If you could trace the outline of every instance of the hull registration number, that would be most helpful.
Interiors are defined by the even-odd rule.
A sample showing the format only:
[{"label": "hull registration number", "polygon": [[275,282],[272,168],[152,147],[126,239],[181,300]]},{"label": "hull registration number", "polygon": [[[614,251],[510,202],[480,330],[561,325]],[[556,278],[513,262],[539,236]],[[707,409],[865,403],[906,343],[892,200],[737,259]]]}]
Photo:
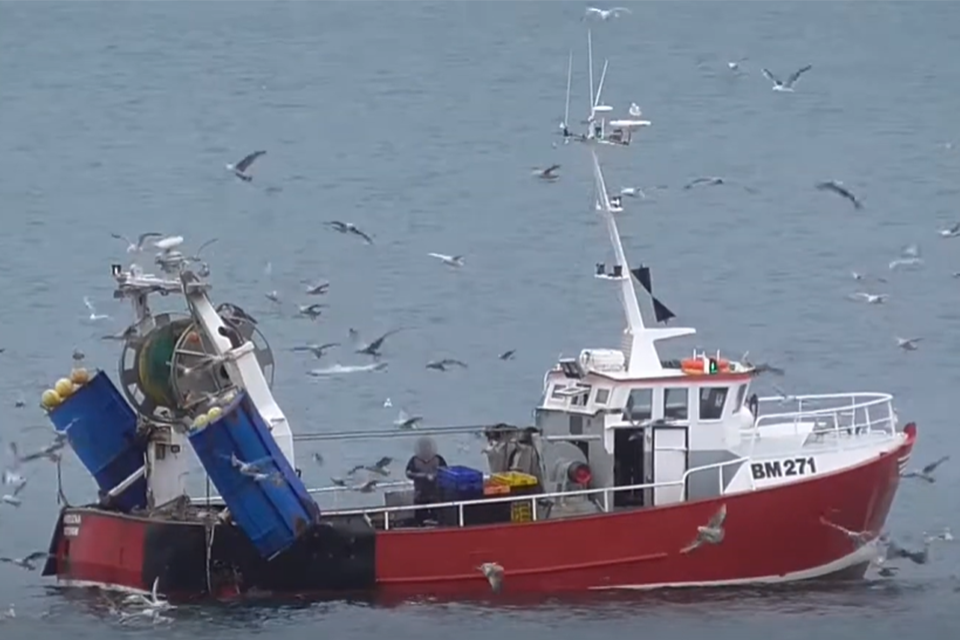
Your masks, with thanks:
[{"label": "hull registration number", "polygon": [[751,470],[753,479],[757,480],[782,477],[811,475],[817,472],[816,462],[814,457],[810,456],[758,462],[751,464]]}]

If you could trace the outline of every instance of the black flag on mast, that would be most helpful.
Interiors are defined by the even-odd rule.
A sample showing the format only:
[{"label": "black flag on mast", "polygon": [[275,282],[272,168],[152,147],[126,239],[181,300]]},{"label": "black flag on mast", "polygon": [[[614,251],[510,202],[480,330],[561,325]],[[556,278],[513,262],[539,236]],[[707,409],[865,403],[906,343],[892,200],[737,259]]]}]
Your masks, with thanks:
[{"label": "black flag on mast", "polygon": [[653,294],[649,267],[642,266],[631,269],[631,273],[651,297],[654,311],[655,318],[657,323],[667,323],[668,320],[677,316],[657,298]]}]

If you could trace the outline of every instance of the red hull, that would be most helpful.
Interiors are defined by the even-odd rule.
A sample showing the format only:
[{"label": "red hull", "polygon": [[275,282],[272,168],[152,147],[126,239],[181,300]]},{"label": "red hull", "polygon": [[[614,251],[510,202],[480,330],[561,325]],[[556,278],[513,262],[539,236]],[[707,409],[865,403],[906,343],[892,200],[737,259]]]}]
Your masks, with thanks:
[{"label": "red hull", "polygon": [[[912,450],[916,433],[911,429],[903,446],[860,466],[790,484],[709,500],[641,510],[521,524],[431,529],[410,529],[376,532],[370,583],[373,590],[382,595],[454,595],[490,589],[476,567],[485,562],[497,562],[505,568],[504,591],[549,593],[606,588],[713,585],[784,581],[833,576],[862,577],[869,559],[859,555],[845,535],[821,522],[822,517],[853,531],[882,529],[898,487],[900,465]],[[68,535],[54,536],[55,557],[46,571],[67,582],[148,590],[156,571],[141,569],[149,565],[170,567],[178,562],[167,549],[159,563],[148,558],[159,554],[144,543],[160,525],[153,521],[92,510],[81,510],[82,525]],[[726,504],[725,540],[720,544],[703,546],[687,554],[679,553],[722,504]],[[200,525],[166,523],[164,527],[195,528]]]}]

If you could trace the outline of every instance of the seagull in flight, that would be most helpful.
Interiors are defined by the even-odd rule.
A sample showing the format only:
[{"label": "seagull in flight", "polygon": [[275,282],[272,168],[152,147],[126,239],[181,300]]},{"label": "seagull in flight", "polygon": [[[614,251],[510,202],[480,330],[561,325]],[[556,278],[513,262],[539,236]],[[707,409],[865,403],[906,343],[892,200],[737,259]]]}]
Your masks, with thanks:
[{"label": "seagull in flight", "polygon": [[48,552],[36,551],[22,558],[0,557],[0,562],[12,564],[31,571],[36,570],[36,562],[47,559],[49,556]]},{"label": "seagull in flight", "polygon": [[415,429],[423,420],[423,416],[410,416],[405,410],[400,409],[398,416],[394,421],[394,425],[401,429]]},{"label": "seagull in flight", "polygon": [[621,188],[619,194],[622,196],[645,199],[648,198],[642,188],[638,187],[625,187]]},{"label": "seagull in flight", "polygon": [[434,253],[428,253],[428,256],[438,259],[449,266],[458,268],[464,266],[464,261],[463,256],[460,255],[452,256],[444,254]]},{"label": "seagull in flight", "polygon": [[356,346],[356,353],[371,356],[378,359],[382,354],[380,351],[385,340],[390,336],[400,331],[400,329],[395,329],[387,332],[376,339],[368,343],[363,342],[358,331],[350,327],[349,335]]},{"label": "seagull in flight", "polygon": [[478,569],[484,576],[490,584],[491,590],[495,593],[499,593],[502,588],[504,576],[504,570],[502,566],[493,562],[487,562],[480,565]]},{"label": "seagull in flight", "polygon": [[311,320],[315,320],[321,316],[322,310],[329,305],[319,303],[315,303],[308,305],[299,305],[298,314],[310,318]]},{"label": "seagull in flight", "polygon": [[918,349],[918,343],[923,339],[918,337],[906,339],[898,337],[896,339],[898,347],[906,351],[914,351]]},{"label": "seagull in flight", "polygon": [[544,169],[534,168],[533,175],[543,180],[552,181],[557,180],[560,176],[555,172],[562,166],[558,164],[554,164]]},{"label": "seagull in flight", "polygon": [[324,281],[313,284],[305,281],[305,284],[307,284],[306,293],[308,295],[322,295],[327,293],[329,289],[331,283]]},{"label": "seagull in flight", "polygon": [[821,516],[820,520],[822,524],[841,532],[853,543],[855,549],[859,549],[876,537],[875,532],[867,531],[856,532],[852,531],[832,522]]},{"label": "seagull in flight", "polygon": [[515,349],[511,349],[501,353],[498,357],[499,359],[504,361],[511,360],[514,358],[516,351]]},{"label": "seagull in flight", "polygon": [[960,236],[960,221],[947,228],[939,230],[938,233],[941,237],[948,238],[956,237]]},{"label": "seagull in flight", "polygon": [[369,235],[359,229],[356,225],[352,223],[333,220],[324,224],[341,233],[355,235],[361,238],[368,244],[373,244],[373,240]]},{"label": "seagull in flight", "polygon": [[226,169],[233,172],[238,178],[246,182],[252,181],[252,177],[248,171],[259,156],[267,154],[265,150],[259,150],[251,153],[244,157],[235,164],[227,164]]},{"label": "seagull in flight", "polygon": [[802,74],[810,70],[813,65],[807,65],[802,67],[790,75],[784,83],[779,79],[770,71],[766,68],[762,68],[763,75],[774,84],[771,90],[785,92],[794,92],[793,88],[796,83]]},{"label": "seagull in flight", "polygon": [[819,182],[816,186],[817,189],[821,191],[829,191],[841,196],[851,202],[856,209],[862,209],[863,205],[851,191],[844,187],[842,182],[830,180],[832,181]]},{"label": "seagull in flight", "polygon": [[861,300],[869,304],[880,304],[885,302],[888,298],[888,294],[872,294],[864,292],[858,292],[850,295],[850,299],[856,301]]},{"label": "seagull in flight", "polygon": [[622,15],[630,14],[632,12],[628,9],[623,7],[616,7],[606,10],[594,7],[588,7],[582,19],[586,19],[591,17],[595,17],[601,20],[606,21],[612,18],[618,18]]},{"label": "seagull in flight", "polygon": [[[696,186],[718,186],[728,184],[734,184],[733,181],[717,176],[695,178],[683,187],[684,190],[689,190]],[[756,190],[745,185],[739,185],[750,193],[756,193]]]},{"label": "seagull in flight", "polygon": [[723,504],[716,513],[712,516],[707,525],[703,526],[698,526],[696,538],[688,545],[681,550],[681,553],[687,554],[705,544],[711,544],[715,545],[719,544],[723,541],[725,534],[723,527],[727,513],[725,504]]},{"label": "seagull in flight", "polygon": [[340,343],[326,343],[324,344],[312,344],[301,346],[293,347],[291,351],[306,351],[310,352],[318,359],[322,358],[325,354],[327,350],[340,345]]},{"label": "seagull in flight", "polygon": [[139,235],[136,242],[132,241],[124,235],[115,233],[110,234],[112,238],[126,241],[128,244],[127,253],[138,253],[142,251],[147,240],[151,238],[162,238],[163,234],[156,232],[147,232]]},{"label": "seagull in flight", "polygon": [[462,362],[462,361],[450,358],[445,358],[443,359],[429,362],[426,366],[426,368],[446,372],[450,366],[458,366],[465,369],[468,368],[466,363]]},{"label": "seagull in flight", "polygon": [[855,271],[851,271],[851,275],[853,279],[859,281],[863,281],[867,279],[873,279],[881,283],[886,283],[887,281],[886,279],[878,277],[869,276],[866,274],[860,273]]},{"label": "seagull in flight", "polygon": [[901,474],[900,478],[917,478],[931,484],[935,482],[933,474],[939,466],[950,459],[949,455],[942,457],[935,461],[926,465],[918,471],[910,471]]},{"label": "seagull in flight", "polygon": [[85,305],[90,312],[89,318],[88,319],[93,322],[110,318],[110,316],[105,314],[98,314],[94,305],[90,298],[88,296],[84,296],[83,301]]}]

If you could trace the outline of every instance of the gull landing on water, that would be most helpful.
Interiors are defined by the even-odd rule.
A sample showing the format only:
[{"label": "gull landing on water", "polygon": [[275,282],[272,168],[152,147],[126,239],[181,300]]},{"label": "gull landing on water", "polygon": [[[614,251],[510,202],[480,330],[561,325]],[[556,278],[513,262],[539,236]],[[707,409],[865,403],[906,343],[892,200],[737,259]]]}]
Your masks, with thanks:
[{"label": "gull landing on water", "polygon": [[235,164],[227,164],[226,169],[234,173],[235,176],[246,182],[252,181],[252,177],[247,171],[259,157],[267,153],[263,150],[259,150],[251,153],[244,157]]},{"label": "gull landing on water", "polygon": [[905,246],[901,250],[900,257],[890,262],[888,266],[891,271],[900,267],[915,266],[923,265],[923,261],[920,255],[920,250],[919,246],[915,244]]},{"label": "gull landing on water", "polygon": [[773,83],[772,91],[789,92],[794,92],[793,88],[796,83],[802,74],[810,70],[813,65],[807,65],[802,67],[790,75],[784,83],[765,67],[762,70],[763,75]]},{"label": "gull landing on water", "polygon": [[551,181],[557,180],[560,176],[555,172],[562,166],[558,164],[555,164],[545,169],[534,168],[532,174],[537,177],[544,180]]},{"label": "gull landing on water", "polygon": [[428,253],[428,256],[441,260],[445,264],[452,267],[464,267],[464,261],[463,256],[459,255],[453,256],[436,253]]}]

